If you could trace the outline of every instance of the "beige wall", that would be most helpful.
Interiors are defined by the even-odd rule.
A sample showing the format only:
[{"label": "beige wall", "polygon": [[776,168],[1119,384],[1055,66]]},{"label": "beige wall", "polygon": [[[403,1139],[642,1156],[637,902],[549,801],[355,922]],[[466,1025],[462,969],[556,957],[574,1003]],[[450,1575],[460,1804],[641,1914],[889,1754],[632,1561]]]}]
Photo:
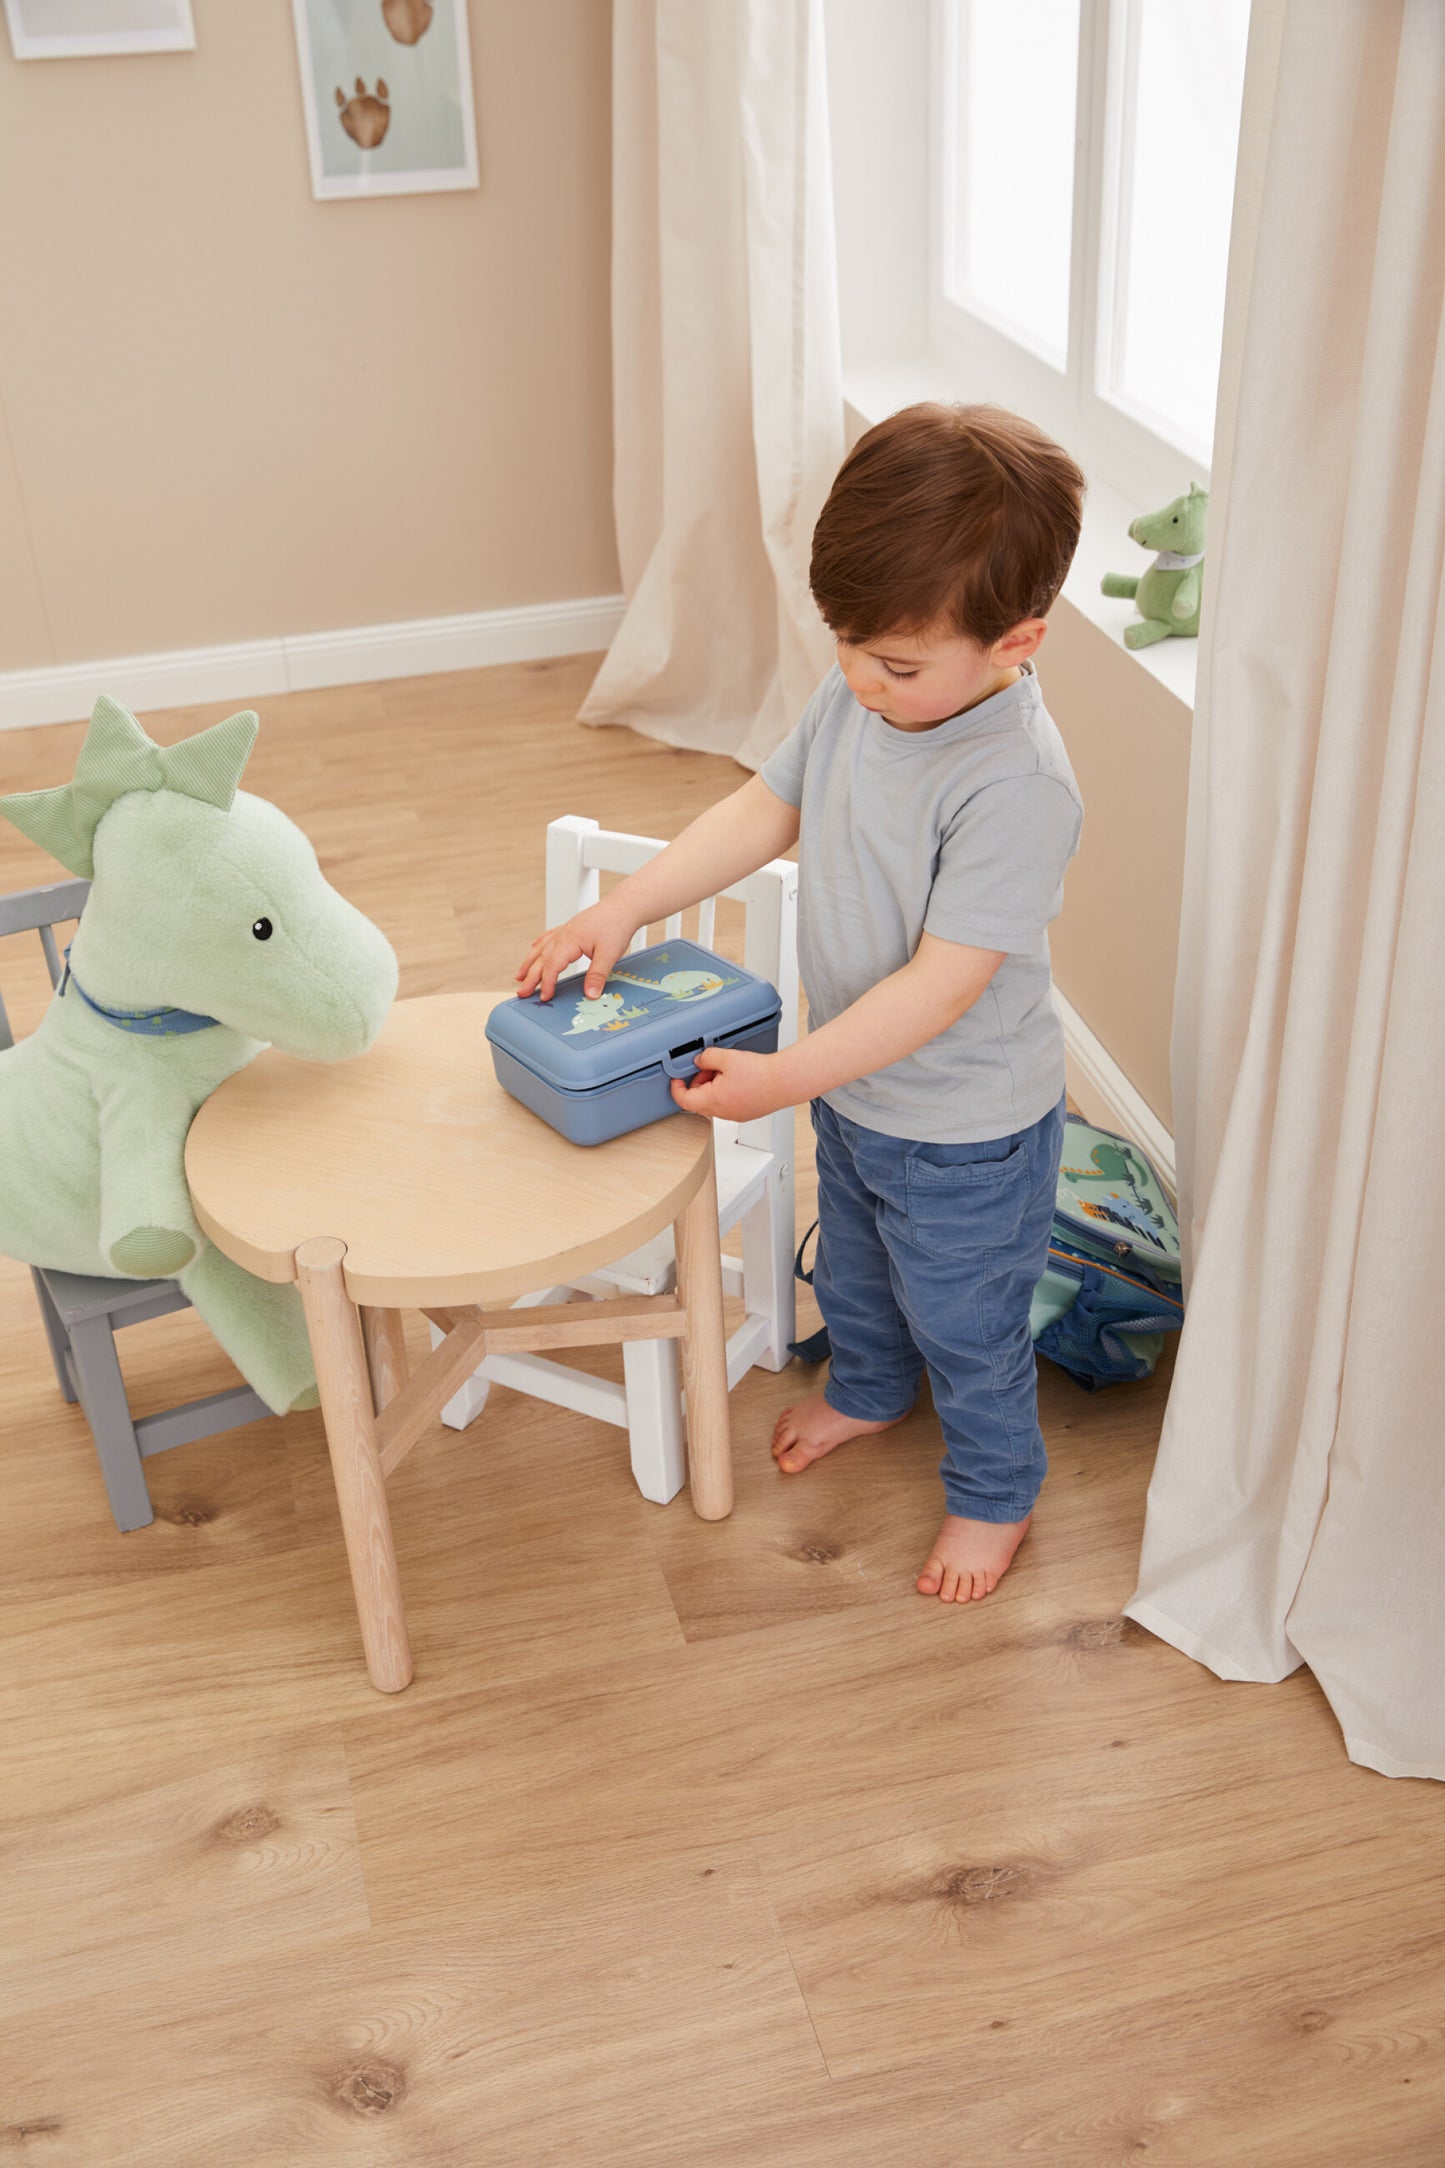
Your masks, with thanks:
[{"label": "beige wall", "polygon": [[612,593],[618,584],[611,520],[608,295],[610,11],[606,0],[469,0],[481,190],[323,205],[312,199],[288,0],[194,0],[199,50],[188,55],[17,63],[0,33],[0,670]]},{"label": "beige wall", "polygon": [[1169,1131],[1173,1126],[1169,1047],[1180,915],[1189,759],[1190,710],[1110,635],[1063,597],[1050,614],[1050,628],[1039,665],[1050,712],[1059,726],[1086,805],[1081,849],[1066,878],[1064,910],[1050,933],[1056,985]]}]

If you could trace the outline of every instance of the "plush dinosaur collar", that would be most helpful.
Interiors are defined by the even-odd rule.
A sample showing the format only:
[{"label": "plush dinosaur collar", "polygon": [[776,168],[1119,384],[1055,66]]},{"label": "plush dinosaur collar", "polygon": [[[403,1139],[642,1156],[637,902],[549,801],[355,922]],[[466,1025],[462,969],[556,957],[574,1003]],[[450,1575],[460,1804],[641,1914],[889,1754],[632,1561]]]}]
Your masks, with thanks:
[{"label": "plush dinosaur collar", "polygon": [[1187,554],[1164,550],[1156,555],[1152,569],[1159,570],[1181,570],[1190,568],[1202,562],[1206,553],[1202,551],[1192,554]]},{"label": "plush dinosaur collar", "polygon": [[72,984],[83,1001],[92,1011],[117,1028],[136,1035],[159,1037],[183,1036],[219,1026],[219,1019],[169,1007],[146,1010],[115,1010],[104,1007],[87,994],[70,967],[70,950],[65,950],[66,971],[59,990],[62,998]]}]

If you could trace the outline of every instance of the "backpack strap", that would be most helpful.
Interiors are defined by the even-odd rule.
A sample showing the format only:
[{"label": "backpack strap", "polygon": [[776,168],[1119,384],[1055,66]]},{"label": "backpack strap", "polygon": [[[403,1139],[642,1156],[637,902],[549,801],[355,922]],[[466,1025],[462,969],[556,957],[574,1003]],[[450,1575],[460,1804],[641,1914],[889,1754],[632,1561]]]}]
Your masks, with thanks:
[{"label": "backpack strap", "polygon": [[[789,1353],[807,1364],[819,1364],[830,1356],[830,1343],[826,1327],[805,1339],[789,1343]],[[796,1279],[806,1285],[813,1285],[816,1265],[813,1270],[805,1269],[804,1258],[808,1243],[817,1232],[819,1223],[815,1221],[805,1234],[797,1252],[794,1269]]]}]

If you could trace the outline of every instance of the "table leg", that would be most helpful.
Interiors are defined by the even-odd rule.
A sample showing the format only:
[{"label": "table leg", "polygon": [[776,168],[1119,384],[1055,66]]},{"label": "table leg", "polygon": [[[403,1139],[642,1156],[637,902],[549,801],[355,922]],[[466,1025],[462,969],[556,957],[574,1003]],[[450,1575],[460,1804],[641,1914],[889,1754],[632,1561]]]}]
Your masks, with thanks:
[{"label": "table leg", "polygon": [[712,1521],[729,1515],[733,1502],[729,1407],[715,1164],[710,1154],[707,1176],[675,1224],[678,1290],[687,1314],[687,1330],[681,1347],[687,1406],[688,1458],[692,1504],[698,1516]]},{"label": "table leg", "polygon": [[366,1307],[361,1309],[360,1316],[375,1409],[379,1414],[407,1381],[410,1372],[401,1311]]},{"label": "table leg", "polygon": [[331,1237],[304,1242],[295,1253],[298,1280],[314,1359],[329,1450],[369,1675],[381,1692],[399,1692],[412,1678],[412,1663],[384,1481],[379,1460],[371,1386],[359,1315],[347,1292],[343,1274],[345,1244]]}]

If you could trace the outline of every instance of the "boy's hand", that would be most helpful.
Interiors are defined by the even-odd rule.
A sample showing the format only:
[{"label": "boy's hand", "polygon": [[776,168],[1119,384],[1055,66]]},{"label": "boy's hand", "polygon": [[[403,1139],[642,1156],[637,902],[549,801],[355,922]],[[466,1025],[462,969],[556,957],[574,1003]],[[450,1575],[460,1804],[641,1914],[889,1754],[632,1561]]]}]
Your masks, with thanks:
[{"label": "boy's hand", "polygon": [[780,1080],[777,1056],[713,1047],[700,1050],[695,1058],[699,1075],[690,1081],[674,1080],[670,1089],[675,1102],[683,1111],[739,1123],[754,1120],[792,1103]]},{"label": "boy's hand", "polygon": [[622,918],[604,902],[581,912],[561,926],[548,930],[534,940],[515,976],[519,996],[525,997],[538,990],[543,1001],[552,999],[560,973],[583,955],[591,960],[584,980],[584,994],[591,999],[601,994],[607,976],[627,948],[638,927]]}]

